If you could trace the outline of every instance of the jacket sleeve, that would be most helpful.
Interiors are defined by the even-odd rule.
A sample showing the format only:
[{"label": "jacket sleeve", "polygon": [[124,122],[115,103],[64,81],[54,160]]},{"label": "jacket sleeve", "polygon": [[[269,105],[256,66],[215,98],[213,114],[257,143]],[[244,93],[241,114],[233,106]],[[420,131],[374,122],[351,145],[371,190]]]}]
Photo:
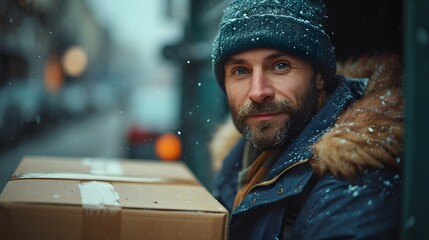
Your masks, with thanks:
[{"label": "jacket sleeve", "polygon": [[377,239],[399,239],[400,227],[400,179],[399,175],[380,175],[379,172],[357,184],[351,184],[347,182],[329,175],[325,175],[323,179],[318,183],[310,194],[297,220],[293,233],[295,239]]}]

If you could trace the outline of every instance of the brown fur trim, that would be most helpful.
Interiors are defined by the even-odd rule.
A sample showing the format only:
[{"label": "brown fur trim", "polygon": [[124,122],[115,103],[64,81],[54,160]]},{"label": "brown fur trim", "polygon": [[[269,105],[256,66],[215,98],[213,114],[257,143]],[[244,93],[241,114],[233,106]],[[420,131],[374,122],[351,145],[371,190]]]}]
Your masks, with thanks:
[{"label": "brown fur trim", "polygon": [[397,57],[393,56],[383,56],[379,58],[360,58],[356,62],[347,64],[347,68],[340,69],[341,73],[354,77],[371,77],[366,95],[347,109],[338,119],[335,126],[318,141],[312,148],[315,156],[312,162],[315,170],[320,174],[329,171],[338,177],[342,177],[351,180],[365,168],[370,167],[380,167],[387,165],[399,168],[397,159],[403,155],[403,97],[401,88],[403,79],[401,65]]},{"label": "brown fur trim", "polygon": [[237,142],[241,136],[241,135],[236,128],[230,116],[228,116],[227,120],[221,125],[218,128],[209,144],[209,150],[211,155],[212,165],[213,172],[217,172],[220,168],[224,159],[229,152]]}]

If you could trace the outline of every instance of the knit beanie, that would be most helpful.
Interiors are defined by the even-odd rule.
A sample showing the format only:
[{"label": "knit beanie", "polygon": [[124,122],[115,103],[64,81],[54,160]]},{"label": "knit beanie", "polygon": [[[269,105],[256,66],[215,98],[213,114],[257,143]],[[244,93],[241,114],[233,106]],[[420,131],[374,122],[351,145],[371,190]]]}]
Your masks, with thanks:
[{"label": "knit beanie", "polygon": [[324,25],[326,16],[326,9],[323,0],[233,0],[225,10],[219,26],[219,31],[213,43],[212,56],[212,63],[214,72],[221,88],[225,91],[224,80],[224,64],[227,59],[233,55],[250,49],[259,48],[267,48],[278,49],[293,55],[299,56],[311,62],[321,73],[327,85],[336,73],[335,54],[334,49],[327,34],[324,29]]}]

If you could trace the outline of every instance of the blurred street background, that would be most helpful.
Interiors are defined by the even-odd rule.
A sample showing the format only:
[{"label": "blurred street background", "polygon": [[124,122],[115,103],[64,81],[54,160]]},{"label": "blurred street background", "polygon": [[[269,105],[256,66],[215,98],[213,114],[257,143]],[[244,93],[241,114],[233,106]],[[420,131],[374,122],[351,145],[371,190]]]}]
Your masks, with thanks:
[{"label": "blurred street background", "polygon": [[147,1],[133,0],[122,1],[116,0],[8,0],[0,2],[0,190],[4,186],[19,162],[25,155],[121,158],[134,159],[151,159],[161,161],[184,161],[207,188],[211,188],[212,174],[207,145],[215,128],[224,118],[226,111],[223,93],[219,89],[212,75],[210,62],[211,44],[218,22],[226,1],[152,0]]}]

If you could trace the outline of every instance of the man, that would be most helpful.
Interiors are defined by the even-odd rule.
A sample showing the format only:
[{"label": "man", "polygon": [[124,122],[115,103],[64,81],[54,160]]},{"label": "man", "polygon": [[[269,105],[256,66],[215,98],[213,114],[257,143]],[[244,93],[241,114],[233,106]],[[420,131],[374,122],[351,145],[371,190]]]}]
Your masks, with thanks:
[{"label": "man", "polygon": [[[343,73],[356,78],[337,76],[334,49],[323,27],[326,11],[322,0],[233,0],[224,13],[217,36],[213,45],[213,68],[220,86],[226,93],[234,125],[242,136],[232,148],[217,174],[214,195],[230,212],[229,239],[397,239],[400,229],[400,167],[403,150],[402,77],[399,60],[394,57],[363,58],[346,67],[341,67]],[[216,136],[214,141],[226,141]]]}]

